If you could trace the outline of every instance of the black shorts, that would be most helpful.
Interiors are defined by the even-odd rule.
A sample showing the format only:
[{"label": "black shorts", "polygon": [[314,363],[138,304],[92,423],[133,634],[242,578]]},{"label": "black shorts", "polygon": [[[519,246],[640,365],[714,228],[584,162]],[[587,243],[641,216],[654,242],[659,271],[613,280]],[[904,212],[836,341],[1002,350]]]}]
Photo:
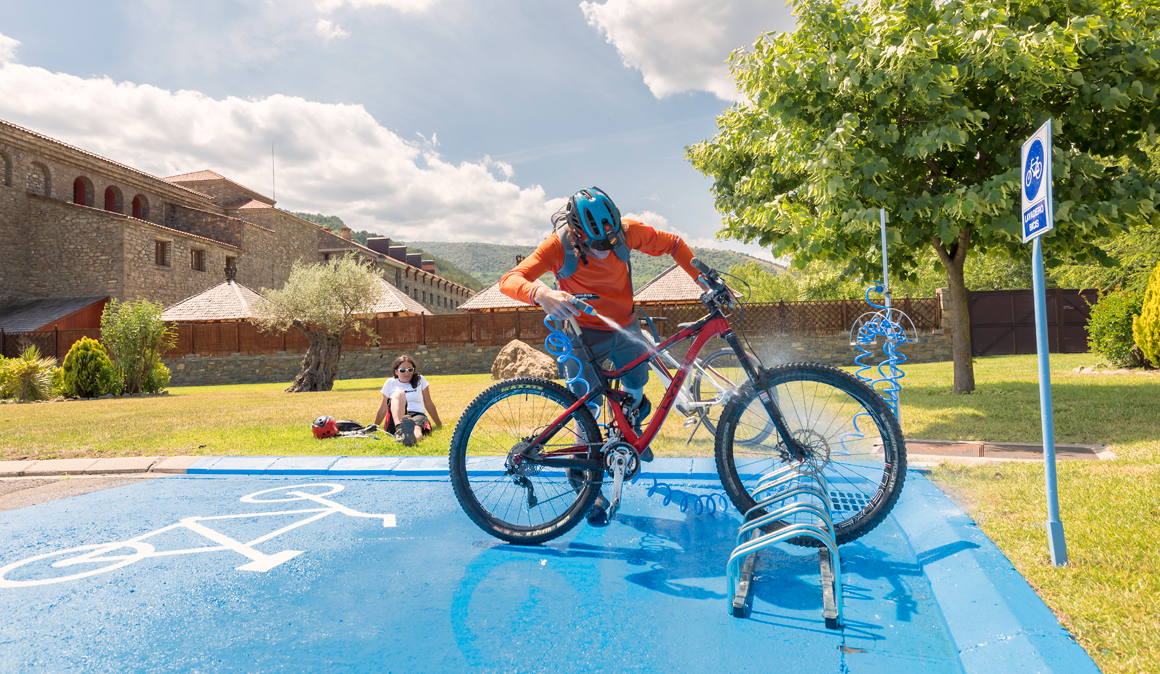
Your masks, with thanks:
[{"label": "black shorts", "polygon": [[[421,428],[424,435],[431,433],[432,428],[426,415],[422,413],[417,413],[409,412],[404,415],[405,418],[410,419],[415,422],[418,427]],[[387,414],[385,430],[388,433],[393,434],[396,430],[392,415]]]}]

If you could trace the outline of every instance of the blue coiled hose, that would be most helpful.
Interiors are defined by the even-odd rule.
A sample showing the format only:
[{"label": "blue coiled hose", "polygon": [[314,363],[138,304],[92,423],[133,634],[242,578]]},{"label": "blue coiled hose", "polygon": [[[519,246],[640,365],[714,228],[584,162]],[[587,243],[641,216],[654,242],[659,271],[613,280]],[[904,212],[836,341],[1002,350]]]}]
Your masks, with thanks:
[{"label": "blue coiled hose", "polygon": [[675,503],[683,514],[691,508],[695,514],[699,515],[705,512],[715,514],[719,507],[722,513],[727,512],[730,506],[729,500],[726,494],[721,492],[715,492],[705,495],[698,495],[676,489],[667,483],[661,482],[652,474],[640,473],[631,480],[629,484],[635,484],[641,477],[649,477],[652,481],[652,485],[648,488],[647,496],[651,497],[664,489],[664,496],[662,505],[667,506]]},{"label": "blue coiled hose", "polygon": [[[870,298],[870,294],[884,292],[881,284],[867,288],[865,296],[868,304],[880,310],[874,316],[859,327],[854,342],[860,352],[854,361],[861,367],[854,374],[881,394],[897,417],[899,413],[899,392],[902,388],[899,380],[905,377],[905,373],[899,366],[907,362],[907,357],[898,351],[898,347],[913,340],[908,337],[901,322],[903,318],[909,319],[899,310],[876,303]],[[863,374],[875,366],[864,359],[873,355],[865,346],[874,344],[878,336],[882,336],[884,340],[883,348],[886,359],[877,365],[877,379]]]},{"label": "blue coiled hose", "polygon": [[[582,378],[583,366],[581,362],[573,353],[572,340],[554,325],[550,317],[546,316],[544,320],[544,324],[550,332],[545,339],[545,350],[556,359],[565,377],[565,386],[579,398],[587,395],[591,388],[589,382]],[[599,406],[590,401],[587,405],[594,415],[594,419],[598,420],[601,410]],[[573,361],[577,367],[577,374],[573,376],[567,376],[567,361]],[[572,384],[578,381],[584,384],[585,390],[583,395],[572,389]]]}]

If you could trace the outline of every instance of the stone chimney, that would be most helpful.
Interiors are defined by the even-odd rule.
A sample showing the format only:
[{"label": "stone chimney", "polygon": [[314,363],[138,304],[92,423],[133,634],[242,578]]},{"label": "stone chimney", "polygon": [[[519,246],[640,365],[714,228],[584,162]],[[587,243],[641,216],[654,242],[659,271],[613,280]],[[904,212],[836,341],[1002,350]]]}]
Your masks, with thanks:
[{"label": "stone chimney", "polygon": [[436,271],[436,266],[434,260],[423,259],[421,262],[422,267],[421,268],[425,271],[433,273]]},{"label": "stone chimney", "polygon": [[225,277],[227,281],[234,282],[236,278],[237,269],[236,266],[225,266]]},{"label": "stone chimney", "polygon": [[422,260],[421,253],[411,253],[407,252],[405,263],[409,265],[416,268],[421,268],[422,264]]},{"label": "stone chimney", "polygon": [[351,239],[352,230],[348,227],[344,226],[339,230],[339,235],[345,240],[350,241]]},{"label": "stone chimney", "polygon": [[382,237],[370,237],[367,241],[367,247],[378,253],[389,257],[389,251],[391,242],[390,238]]}]

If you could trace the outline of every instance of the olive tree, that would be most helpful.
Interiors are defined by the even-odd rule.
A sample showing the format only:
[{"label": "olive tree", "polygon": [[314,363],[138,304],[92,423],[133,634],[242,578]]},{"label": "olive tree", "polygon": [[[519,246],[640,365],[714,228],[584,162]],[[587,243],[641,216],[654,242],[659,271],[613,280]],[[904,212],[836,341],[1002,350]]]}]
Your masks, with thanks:
[{"label": "olive tree", "polygon": [[293,328],[301,332],[310,342],[302,364],[302,369],[286,392],[319,391],[331,390],[337,373],[344,337],[347,331],[374,334],[362,318],[373,317],[374,307],[382,292],[381,282],[372,269],[364,266],[353,255],[318,264],[305,264],[300,260],[294,263],[287,281],[280,290],[263,289],[264,301],[257,306],[257,324],[264,329],[282,332]]},{"label": "olive tree", "polygon": [[1096,242],[1154,218],[1160,183],[1147,171],[1142,146],[1154,141],[1160,117],[1155,104],[1160,47],[1157,3],[1126,0],[875,0],[846,4],[822,0],[796,0],[797,29],[791,33],[764,33],[751,48],[731,55],[733,77],[748,100],[719,116],[717,136],[687,148],[687,159],[712,179],[716,206],[724,217],[722,235],[771,247],[774,256],[792,255],[797,266],[816,259],[856,263],[868,279],[881,270],[879,207],[887,210],[890,270],[896,278],[913,279],[917,264],[933,250],[945,271],[952,309],[955,393],[974,390],[967,292],[963,272],[968,252],[1026,259],[1020,232],[1020,146],[1045,120],[1053,119],[1055,230],[1043,237],[1048,266],[1108,259]]}]

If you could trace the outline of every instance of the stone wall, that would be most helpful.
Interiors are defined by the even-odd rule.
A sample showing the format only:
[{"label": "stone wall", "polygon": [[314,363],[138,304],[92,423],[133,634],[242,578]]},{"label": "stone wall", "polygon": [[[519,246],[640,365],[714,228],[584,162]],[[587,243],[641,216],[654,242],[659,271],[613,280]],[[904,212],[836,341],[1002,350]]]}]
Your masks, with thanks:
[{"label": "stone wall", "polygon": [[[490,373],[492,365],[502,346],[465,346],[392,348],[388,350],[346,351],[340,365],[340,379],[387,378],[394,358],[403,353],[411,354],[419,363],[421,371],[429,375]],[[164,360],[172,372],[171,386],[290,382],[300,370],[303,354],[277,354],[264,356],[190,357]],[[752,341],[752,346],[767,366],[790,362],[817,362],[840,366],[852,366],[858,350],[850,345],[848,334],[816,337],[788,337]],[[920,334],[918,343],[906,345],[901,349],[911,363],[949,361],[951,357],[950,334]],[[719,348],[727,348],[724,343],[714,339],[702,353],[706,355]],[[875,349],[871,361],[875,364],[882,360],[881,349]],[[529,344],[543,352],[542,342]],[[679,360],[685,352],[674,350]]]},{"label": "stone wall", "polygon": [[[387,350],[346,351],[342,354],[339,379],[388,378],[395,358],[404,353],[413,356],[420,365],[421,372],[429,375],[490,373],[492,363],[502,347],[497,346],[479,347],[472,346],[432,347],[419,346],[411,348],[394,348]],[[301,369],[303,354],[276,354],[259,356],[189,357],[163,360],[172,373],[170,386],[213,385],[251,383],[291,382]]]},{"label": "stone wall", "polygon": [[25,239],[25,218],[20,216],[28,211],[27,200],[24,186],[12,187],[0,185],[0,262],[0,307],[20,301],[25,286],[24,271],[24,256],[27,250]]},{"label": "stone wall", "polygon": [[21,242],[22,250],[16,259],[21,267],[21,290],[17,299],[108,296],[123,298],[124,217],[39,196],[28,196],[27,201],[28,225]]},{"label": "stone wall", "polygon": [[175,204],[167,204],[165,222],[166,226],[186,232],[213,239],[236,246],[241,246],[244,222],[235,218],[198,209],[193,209]]},{"label": "stone wall", "polygon": [[[168,306],[220,283],[225,280],[224,271],[226,256],[239,256],[238,249],[179,231],[152,226],[125,218],[123,229],[124,283],[122,293],[113,296],[123,300],[143,298]],[[169,246],[167,266],[156,265],[156,241],[166,241]],[[191,263],[191,253],[194,249],[203,251],[203,270],[193,270]]]}]

